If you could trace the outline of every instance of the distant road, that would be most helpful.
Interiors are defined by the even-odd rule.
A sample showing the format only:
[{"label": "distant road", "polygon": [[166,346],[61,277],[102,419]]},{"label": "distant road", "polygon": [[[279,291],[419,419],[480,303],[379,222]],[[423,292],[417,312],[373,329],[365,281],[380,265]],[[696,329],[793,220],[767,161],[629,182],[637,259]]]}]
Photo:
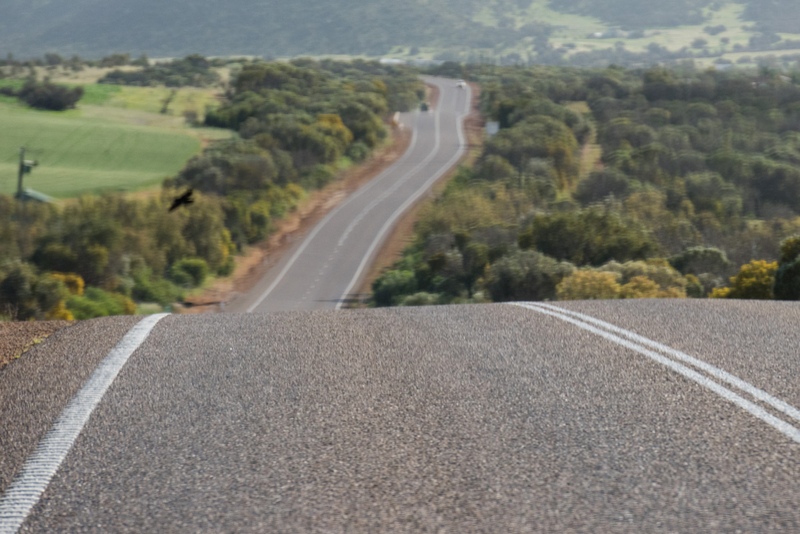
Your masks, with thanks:
[{"label": "distant road", "polygon": [[[87,398],[74,395],[102,358],[138,319],[126,317],[81,322],[58,333],[0,374],[0,533],[15,531],[17,511],[31,505],[22,533],[93,532],[335,533],[423,532],[488,533],[800,532],[800,414],[799,303],[684,299],[518,305],[504,304],[250,314],[177,315],[145,319],[109,359],[130,355],[84,426],[75,413],[55,426],[64,432],[40,441],[71,397],[90,401],[99,390],[90,379]],[[21,466],[39,442],[38,460],[20,476]]]},{"label": "distant road", "polygon": [[249,293],[238,298],[227,306],[228,312],[262,312],[340,308],[355,289],[381,245],[401,215],[413,205],[431,186],[435,181],[454,166],[467,149],[462,120],[470,111],[470,88],[458,89],[455,79],[425,78],[426,82],[436,85],[441,92],[435,111],[401,114],[401,124],[413,130],[411,143],[406,153],[389,168],[340,204],[301,239],[283,257]]}]

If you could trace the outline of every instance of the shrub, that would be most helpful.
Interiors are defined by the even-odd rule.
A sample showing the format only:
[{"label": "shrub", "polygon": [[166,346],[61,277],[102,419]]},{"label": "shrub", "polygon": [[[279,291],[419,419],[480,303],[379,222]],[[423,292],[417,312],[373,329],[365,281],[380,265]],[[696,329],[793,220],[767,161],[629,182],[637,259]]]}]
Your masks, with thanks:
[{"label": "shrub", "polygon": [[221,265],[217,271],[217,274],[224,277],[229,276],[234,272],[235,268],[235,261],[233,256],[228,256],[225,262]]},{"label": "shrub", "polygon": [[565,260],[578,265],[601,265],[611,260],[622,261],[645,258],[651,255],[658,247],[643,227],[636,223],[625,219],[613,211],[600,208],[592,208],[577,212],[569,212],[538,215],[534,218],[529,228],[519,235],[519,248],[532,248],[560,260]]},{"label": "shrub", "polygon": [[192,259],[187,258],[177,261],[171,268],[171,279],[180,285],[189,285],[193,287],[198,287],[202,285],[209,273],[209,267],[205,260],[197,258]]},{"label": "shrub", "polygon": [[417,287],[416,279],[413,272],[393,270],[388,272],[384,275],[373,282],[373,297],[374,301],[377,306],[389,306],[398,304],[398,297],[404,295],[413,294]]},{"label": "shrub", "polygon": [[11,96],[15,96],[24,101],[31,107],[56,111],[62,111],[67,109],[74,108],[76,103],[82,98],[84,91],[82,87],[76,87],[71,89],[65,86],[57,85],[47,82],[41,84],[34,82],[28,82],[20,90],[15,92],[6,88],[4,94]]},{"label": "shrub", "polygon": [[800,258],[792,262],[781,264],[775,275],[775,280],[773,290],[774,298],[778,300],[800,300]]},{"label": "shrub", "polygon": [[491,266],[486,284],[487,288],[494,302],[521,300],[550,300],[555,298],[557,285],[574,271],[574,266],[565,262],[560,262],[536,251],[517,251],[504,257]]},{"label": "shrub", "polygon": [[63,282],[66,287],[72,295],[83,295],[85,284],[84,280],[78,275],[74,273],[62,273],[52,272],[51,276]]},{"label": "shrub", "polygon": [[585,179],[580,182],[576,191],[575,198],[584,205],[599,201],[611,195],[618,199],[623,199],[627,197],[630,191],[630,184],[628,179],[623,173],[613,170],[594,171]]},{"label": "shrub", "polygon": [[563,280],[557,287],[558,300],[604,300],[617,299],[620,295],[621,287],[618,283],[615,274],[610,272],[588,271],[578,271]]},{"label": "shrub", "polygon": [[775,281],[773,289],[774,298],[780,300],[800,300],[800,236],[792,236],[782,241],[780,249],[781,253],[779,267],[775,276]]},{"label": "shrub", "polygon": [[132,300],[120,294],[107,292],[99,288],[93,287],[89,287],[82,296],[74,295],[69,298],[66,304],[69,311],[73,314],[76,319],[81,320],[114,315],[131,315],[135,313],[136,309],[135,305]]},{"label": "shrub", "polygon": [[439,304],[439,295],[425,292],[420,292],[406,297],[402,302],[401,306],[429,306]]},{"label": "shrub", "polygon": [[370,148],[364,143],[359,140],[351,145],[347,150],[346,155],[353,161],[357,163],[365,160],[369,156],[370,152]]},{"label": "shrub", "polygon": [[0,313],[10,316],[12,319],[25,320],[43,319],[53,310],[61,305],[69,295],[69,291],[63,282],[57,278],[46,274],[38,276],[33,266],[25,263],[17,262],[8,270],[6,275],[0,282]]},{"label": "shrub", "polygon": [[153,277],[152,272],[148,269],[143,269],[134,275],[134,286],[132,292],[133,299],[143,302],[156,302],[163,306],[169,305],[183,298],[183,293],[181,289],[169,281],[164,279]]},{"label": "shrub", "polygon": [[714,298],[757,299],[767,300],[773,298],[773,287],[775,280],[775,274],[778,268],[777,262],[771,263],[761,260],[754,260],[747,264],[742,266],[739,273],[729,279],[733,287],[714,289],[709,297]]},{"label": "shrub", "polygon": [[690,274],[697,275],[708,273],[719,275],[723,275],[727,273],[732,266],[724,251],[716,248],[699,246],[687,248],[684,252],[669,257],[669,263],[676,269],[685,275]]}]

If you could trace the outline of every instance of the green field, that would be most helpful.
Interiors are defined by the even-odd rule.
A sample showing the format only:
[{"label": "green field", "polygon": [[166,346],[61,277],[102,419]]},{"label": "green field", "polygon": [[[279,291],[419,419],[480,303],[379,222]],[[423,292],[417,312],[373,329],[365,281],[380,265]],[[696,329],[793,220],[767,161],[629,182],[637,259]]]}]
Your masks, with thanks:
[{"label": "green field", "polygon": [[[204,141],[229,137],[232,133],[226,130],[188,127],[183,116],[185,111],[195,111],[202,120],[206,107],[218,104],[213,91],[208,89],[182,88],[177,92],[165,114],[160,113],[164,100],[173,90],[162,87],[126,87],[88,83],[84,80],[56,80],[67,85],[82,85],[84,94],[76,109],[63,112],[39,111],[25,106],[12,97],[0,96],[0,195],[16,192],[19,147],[26,146],[27,159],[37,160],[40,164],[25,179],[25,186],[60,199],[106,190],[135,191],[157,186],[166,177],[174,176],[191,157],[199,153]],[[0,86],[21,87],[25,81],[18,79],[0,80]]]},{"label": "green field", "polygon": [[69,198],[81,193],[114,190],[135,191],[154,185],[179,171],[188,159],[200,151],[201,140],[183,133],[97,117],[83,117],[80,109],[61,113],[31,110],[20,106],[0,103],[0,193],[13,193],[16,189],[19,147],[25,146],[28,151],[28,158],[37,160],[40,164],[25,178],[25,186],[58,198]]}]

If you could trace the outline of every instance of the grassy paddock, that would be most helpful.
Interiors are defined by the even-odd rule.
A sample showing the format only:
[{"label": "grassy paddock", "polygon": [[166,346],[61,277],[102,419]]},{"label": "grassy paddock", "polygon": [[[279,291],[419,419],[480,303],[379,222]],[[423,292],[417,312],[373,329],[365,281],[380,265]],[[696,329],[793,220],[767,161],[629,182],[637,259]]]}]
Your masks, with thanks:
[{"label": "grassy paddock", "polygon": [[0,193],[15,192],[19,146],[28,148],[28,157],[39,161],[39,167],[26,177],[26,186],[58,198],[68,198],[84,192],[95,192],[106,189],[133,191],[157,184],[164,178],[176,174],[189,158],[200,151],[201,144],[199,139],[180,133],[99,118],[81,116],[80,109],[61,113],[33,110],[19,106],[0,103]]}]

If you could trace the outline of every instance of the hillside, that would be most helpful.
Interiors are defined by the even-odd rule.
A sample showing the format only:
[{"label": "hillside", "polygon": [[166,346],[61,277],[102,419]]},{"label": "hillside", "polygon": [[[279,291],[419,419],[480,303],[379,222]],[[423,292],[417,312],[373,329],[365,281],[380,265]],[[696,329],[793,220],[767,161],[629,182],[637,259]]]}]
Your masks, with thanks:
[{"label": "hillside", "polygon": [[[172,0],[77,0],[67,3],[6,0],[0,26],[0,51],[28,57],[54,51],[66,56],[76,54],[91,58],[117,52],[146,53],[151,57],[173,57],[196,53],[207,55],[257,55],[279,57],[305,55],[404,55],[445,59],[564,63],[575,54],[614,49],[640,53],[655,45],[683,57],[782,48],[785,41],[800,31],[800,4],[792,0],[678,0],[669,3],[646,0],[422,0],[395,2],[388,0],[308,0],[304,2],[280,2],[276,0],[238,0],[231,2]],[[632,64],[633,59],[619,54],[606,60]],[[587,57],[584,61],[595,66],[598,57]],[[662,53],[649,59],[675,59]],[[705,28],[718,28],[709,35]],[[697,39],[707,42],[691,45]]]}]

